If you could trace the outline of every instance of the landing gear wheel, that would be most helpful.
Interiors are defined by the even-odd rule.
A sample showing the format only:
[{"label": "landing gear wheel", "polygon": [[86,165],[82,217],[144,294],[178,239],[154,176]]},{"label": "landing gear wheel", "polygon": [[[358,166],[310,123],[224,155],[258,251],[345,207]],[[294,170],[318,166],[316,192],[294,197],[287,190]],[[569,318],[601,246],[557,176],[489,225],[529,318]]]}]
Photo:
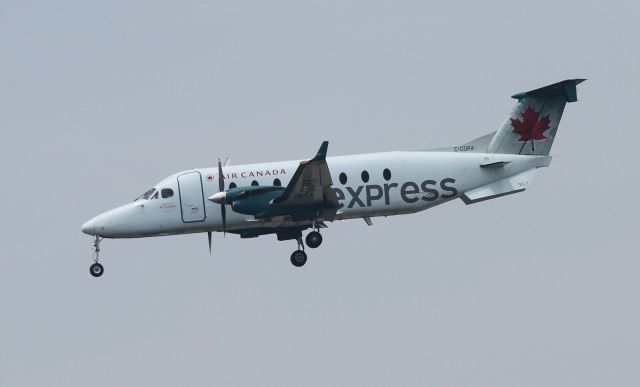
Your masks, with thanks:
[{"label": "landing gear wheel", "polygon": [[303,266],[306,262],[307,261],[307,257],[306,253],[302,250],[295,250],[291,255],[291,262],[294,266],[299,267]]},{"label": "landing gear wheel", "polygon": [[104,270],[103,266],[99,263],[96,262],[90,266],[90,274],[95,277],[99,277],[103,274]]},{"label": "landing gear wheel", "polygon": [[317,231],[311,231],[306,237],[306,243],[308,247],[312,248],[316,248],[320,246],[323,240],[321,234]]},{"label": "landing gear wheel", "polygon": [[99,263],[100,243],[103,237],[96,235],[94,240],[91,245],[94,252],[94,258],[93,256],[94,263],[90,267],[90,274],[94,277],[99,277],[103,274],[104,270],[103,266]]}]

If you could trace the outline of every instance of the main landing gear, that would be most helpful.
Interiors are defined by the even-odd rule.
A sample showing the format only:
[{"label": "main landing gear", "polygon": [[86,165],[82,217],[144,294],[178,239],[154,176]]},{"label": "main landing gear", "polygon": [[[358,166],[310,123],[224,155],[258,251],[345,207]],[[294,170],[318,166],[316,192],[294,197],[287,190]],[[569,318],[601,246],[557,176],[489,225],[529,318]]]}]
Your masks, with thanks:
[{"label": "main landing gear", "polygon": [[103,266],[99,262],[100,242],[103,238],[97,235],[96,235],[95,239],[91,244],[94,251],[94,263],[90,267],[90,274],[94,277],[99,277],[103,274],[104,270]]},{"label": "main landing gear", "polygon": [[298,245],[298,249],[292,253],[290,258],[293,265],[297,267],[301,267],[302,266],[306,263],[307,259],[307,255],[304,250],[304,245],[302,241],[302,237],[298,237],[297,240]]},{"label": "main landing gear", "polygon": [[316,248],[320,246],[323,240],[321,234],[317,231],[316,230],[309,232],[309,233],[306,237],[306,243],[308,247],[312,248]]},{"label": "main landing gear", "polygon": [[[303,266],[307,260],[307,255],[304,249],[304,244],[300,235],[296,240],[298,244],[298,249],[291,254],[291,262],[294,266],[299,267]],[[320,233],[315,226],[313,231],[309,232],[305,239],[306,243],[309,248],[316,248],[320,246],[322,242],[322,237]]]}]

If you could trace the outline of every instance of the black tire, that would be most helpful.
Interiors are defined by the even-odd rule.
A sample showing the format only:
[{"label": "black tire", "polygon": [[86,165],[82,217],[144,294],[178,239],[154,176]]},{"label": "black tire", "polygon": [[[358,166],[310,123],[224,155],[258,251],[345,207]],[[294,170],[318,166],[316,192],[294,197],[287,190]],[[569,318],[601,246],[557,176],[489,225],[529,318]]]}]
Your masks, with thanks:
[{"label": "black tire", "polygon": [[306,262],[307,261],[307,257],[306,253],[302,250],[295,250],[291,255],[291,262],[294,266],[299,267],[303,266]]},{"label": "black tire", "polygon": [[103,266],[99,263],[95,263],[90,266],[90,274],[94,277],[99,277],[103,275],[104,270]]},{"label": "black tire", "polygon": [[320,246],[323,240],[323,239],[320,233],[316,231],[311,231],[306,237],[306,243],[308,247],[312,248],[316,248]]}]

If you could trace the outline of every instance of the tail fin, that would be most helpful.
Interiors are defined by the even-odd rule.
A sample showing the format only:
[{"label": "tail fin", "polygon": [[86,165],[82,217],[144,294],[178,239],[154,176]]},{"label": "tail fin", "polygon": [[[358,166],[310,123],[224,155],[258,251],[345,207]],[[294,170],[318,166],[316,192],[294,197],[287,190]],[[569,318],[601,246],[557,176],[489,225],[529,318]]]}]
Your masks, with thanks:
[{"label": "tail fin", "polygon": [[522,154],[527,155],[549,155],[563,112],[566,103],[577,101],[576,85],[584,81],[586,79],[570,79],[530,91],[516,94],[511,97],[519,101],[505,122],[499,129],[491,141],[488,148],[488,153]]}]

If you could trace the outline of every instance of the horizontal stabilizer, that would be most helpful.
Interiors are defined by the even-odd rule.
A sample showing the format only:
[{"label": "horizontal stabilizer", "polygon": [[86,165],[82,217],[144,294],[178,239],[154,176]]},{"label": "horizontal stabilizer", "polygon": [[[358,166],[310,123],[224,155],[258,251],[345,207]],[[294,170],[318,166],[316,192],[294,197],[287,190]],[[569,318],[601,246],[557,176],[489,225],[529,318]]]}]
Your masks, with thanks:
[{"label": "horizontal stabilizer", "polygon": [[566,102],[577,102],[577,96],[576,85],[577,85],[585,81],[587,79],[569,79],[550,85],[526,92],[517,93],[511,97],[520,100],[526,97],[546,98],[563,97]]},{"label": "horizontal stabilizer", "polygon": [[497,162],[493,162],[482,164],[481,163],[480,167],[485,168],[497,168],[502,167],[510,163],[512,161],[495,161]]},{"label": "horizontal stabilizer", "polygon": [[493,199],[507,195],[524,191],[528,186],[532,180],[535,170],[535,168],[521,173],[498,181],[466,192],[460,197],[467,205],[476,203],[487,200]]}]

